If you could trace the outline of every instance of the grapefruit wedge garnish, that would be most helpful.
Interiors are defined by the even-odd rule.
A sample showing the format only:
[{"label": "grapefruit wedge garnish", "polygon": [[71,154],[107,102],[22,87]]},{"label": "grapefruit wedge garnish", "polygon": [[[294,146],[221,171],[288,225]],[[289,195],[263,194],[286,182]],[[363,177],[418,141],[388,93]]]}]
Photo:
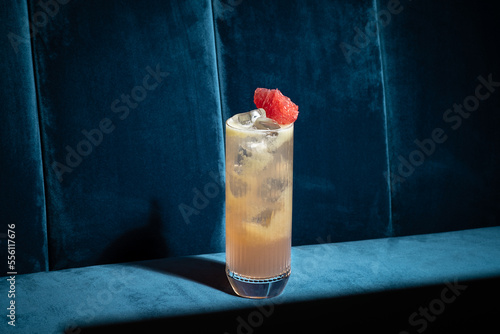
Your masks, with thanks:
[{"label": "grapefruit wedge garnish", "polygon": [[298,106],[285,96],[277,89],[256,88],[254,95],[254,102],[257,108],[263,108],[266,112],[266,117],[271,118],[281,125],[287,125],[295,122],[298,116]]}]

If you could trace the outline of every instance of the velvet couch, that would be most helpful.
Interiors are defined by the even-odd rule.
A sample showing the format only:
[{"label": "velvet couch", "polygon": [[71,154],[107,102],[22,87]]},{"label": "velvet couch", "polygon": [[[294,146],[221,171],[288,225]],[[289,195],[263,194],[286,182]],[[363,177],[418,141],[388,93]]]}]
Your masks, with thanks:
[{"label": "velvet couch", "polygon": [[[0,250],[3,258],[0,333],[102,332],[119,329],[141,332],[160,326],[176,331],[246,333],[296,329],[303,325],[346,332],[365,327],[399,333],[435,332],[492,325],[499,308],[487,302],[497,297],[500,272],[500,55],[498,43],[500,15],[495,2],[409,0],[341,1],[251,1],[247,0],[183,1],[5,0],[0,3],[0,99]],[[292,276],[282,296],[266,301],[251,301],[233,295],[224,274],[224,121],[230,116],[253,108],[253,92],[256,87],[278,88],[301,107],[295,127]]]}]

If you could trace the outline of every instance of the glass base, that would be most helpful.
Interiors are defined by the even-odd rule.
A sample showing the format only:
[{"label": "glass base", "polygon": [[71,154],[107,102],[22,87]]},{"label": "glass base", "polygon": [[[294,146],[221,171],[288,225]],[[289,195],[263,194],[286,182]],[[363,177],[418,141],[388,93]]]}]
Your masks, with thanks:
[{"label": "glass base", "polygon": [[250,279],[239,275],[226,268],[226,274],[231,285],[236,294],[242,297],[249,298],[259,299],[275,297],[282,293],[286,285],[290,275],[290,270],[281,275],[267,279]]}]

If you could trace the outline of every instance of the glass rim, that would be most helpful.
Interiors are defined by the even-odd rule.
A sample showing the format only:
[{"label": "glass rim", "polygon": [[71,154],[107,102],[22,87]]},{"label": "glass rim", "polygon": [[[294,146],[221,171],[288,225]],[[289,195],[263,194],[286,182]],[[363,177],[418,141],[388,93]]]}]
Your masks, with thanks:
[{"label": "glass rim", "polygon": [[240,131],[252,133],[257,133],[274,132],[278,132],[286,130],[293,128],[294,124],[294,122],[283,126],[281,124],[279,129],[259,129],[247,128],[243,129],[238,127],[233,126],[228,123],[229,121],[232,117],[231,117],[226,120],[226,127],[228,127],[235,130]]}]

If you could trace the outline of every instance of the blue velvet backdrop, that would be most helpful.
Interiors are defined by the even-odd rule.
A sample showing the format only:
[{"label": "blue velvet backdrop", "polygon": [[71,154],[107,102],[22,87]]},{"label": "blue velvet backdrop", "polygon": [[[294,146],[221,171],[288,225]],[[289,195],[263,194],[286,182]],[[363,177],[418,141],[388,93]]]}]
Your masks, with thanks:
[{"label": "blue velvet backdrop", "polygon": [[[0,265],[2,275],[14,271],[21,273],[43,271],[48,269],[46,210],[42,169],[42,157],[40,141],[39,121],[37,111],[32,56],[30,45],[29,27],[26,23],[28,12],[27,3],[10,0],[0,2],[0,74],[0,208],[0,251],[4,259]],[[7,237],[9,228],[13,223],[15,250],[17,254],[13,268],[8,269],[7,252]]]},{"label": "blue velvet backdrop", "polygon": [[[492,1],[477,3],[470,1],[401,1],[402,9],[385,27],[381,28],[381,46],[384,62],[384,79],[388,120],[388,138],[391,166],[392,202],[392,214],[395,233],[399,235],[445,231],[482,226],[491,226],[500,224],[500,118],[500,50],[497,39],[500,34],[499,7]],[[491,79],[497,83],[492,87],[483,83]],[[380,11],[385,8],[382,1]]]},{"label": "blue velvet backdrop", "polygon": [[500,155],[500,90],[499,53],[496,46],[500,28],[498,12],[492,2],[479,4],[472,1],[353,1],[331,0],[307,1],[222,0],[208,1],[62,1],[48,8],[36,0],[20,3],[8,0],[0,4],[0,56],[2,109],[0,115],[0,209],[3,225],[0,235],[2,250],[6,245],[6,223],[17,223],[19,273],[173,256],[224,251],[223,121],[234,114],[253,108],[252,94],[256,87],[279,88],[301,107],[295,130],[293,245],[433,232],[498,225],[500,214]]},{"label": "blue velvet backdrop", "polygon": [[[135,1],[117,2],[88,1],[68,3],[33,39],[41,120],[48,212],[50,268],[55,269],[86,265],[221,251],[224,242],[223,225],[223,191],[219,184],[223,169],[223,141],[219,102],[211,6],[208,1],[194,3],[157,1],[145,3]],[[32,1],[32,12],[37,11],[36,1]]]},{"label": "blue velvet backdrop", "polygon": [[219,74],[224,118],[251,108],[253,104],[252,92],[257,87],[279,88],[299,106],[299,117],[295,125],[294,144],[294,179],[293,244],[312,244],[324,241],[336,241],[373,238],[391,235],[388,185],[382,174],[387,170],[385,135],[385,121],[379,52],[375,42],[367,46],[363,55],[348,64],[339,46],[343,41],[350,41],[355,35],[353,28],[364,25],[370,18],[371,2],[321,1],[241,1],[230,9],[220,3],[214,7]]}]

